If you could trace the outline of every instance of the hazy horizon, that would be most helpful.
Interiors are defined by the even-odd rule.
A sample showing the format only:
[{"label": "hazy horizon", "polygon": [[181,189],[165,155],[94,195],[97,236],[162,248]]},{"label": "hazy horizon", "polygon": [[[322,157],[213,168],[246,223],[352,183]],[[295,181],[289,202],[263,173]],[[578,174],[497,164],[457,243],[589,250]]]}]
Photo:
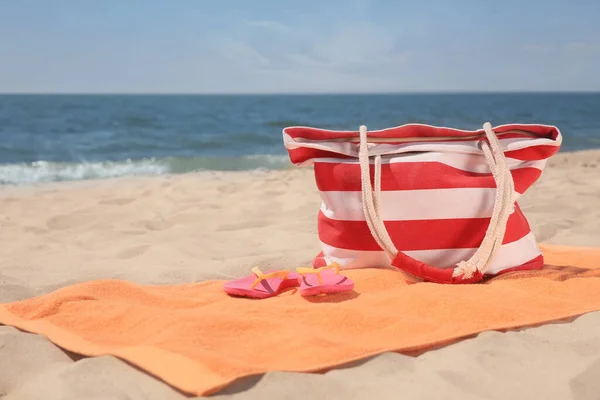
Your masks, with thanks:
[{"label": "hazy horizon", "polygon": [[0,92],[42,94],[307,94],[533,92],[599,92],[600,85],[600,8],[595,0],[580,0],[575,7],[569,0],[481,2],[476,0],[425,0],[418,3],[384,0],[281,1],[269,0],[250,2],[239,0],[201,1],[183,0],[173,3],[156,0],[107,1],[71,0],[4,0],[0,5]]},{"label": "hazy horizon", "polygon": [[580,90],[573,90],[521,91],[444,91],[396,92],[261,92],[220,92],[204,92],[137,92],[0,92],[0,96],[335,96],[339,95],[358,96],[383,95],[404,95],[408,96],[415,95],[500,95],[523,94],[537,95],[554,94],[600,94],[600,90],[592,90],[588,91]]}]

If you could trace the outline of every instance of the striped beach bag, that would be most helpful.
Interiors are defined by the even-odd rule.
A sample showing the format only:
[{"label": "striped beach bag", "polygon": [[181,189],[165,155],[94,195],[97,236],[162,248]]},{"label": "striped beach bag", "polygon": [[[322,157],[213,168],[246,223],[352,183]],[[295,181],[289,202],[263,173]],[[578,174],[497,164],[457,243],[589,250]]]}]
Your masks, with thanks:
[{"label": "striped beach bag", "polygon": [[283,140],[292,163],[296,165],[312,165],[322,202],[318,217],[318,233],[322,251],[313,261],[313,266],[318,267],[336,262],[343,268],[393,267],[426,281],[440,283],[473,283],[502,272],[542,268],[543,257],[526,218],[516,201],[540,176],[548,159],[559,150],[562,140],[559,129],[551,125],[515,124],[493,127],[487,122],[482,129],[472,131],[418,124],[411,124],[370,132],[362,125],[358,131],[337,131],[298,126],[283,129]]}]

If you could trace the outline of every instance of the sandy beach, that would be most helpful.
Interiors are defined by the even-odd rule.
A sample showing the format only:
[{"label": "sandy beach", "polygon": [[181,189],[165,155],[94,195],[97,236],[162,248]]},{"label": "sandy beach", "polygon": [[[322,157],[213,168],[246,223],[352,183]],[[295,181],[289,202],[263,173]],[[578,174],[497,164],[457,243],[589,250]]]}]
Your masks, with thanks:
[{"label": "sandy beach", "polygon": [[[290,268],[309,264],[318,249],[316,218],[320,202],[310,168],[275,171],[231,172],[204,172],[168,176],[57,183],[23,187],[0,186],[0,302],[10,302],[44,294],[73,283],[112,278],[147,284],[178,284],[214,279],[229,279],[246,275],[252,266]],[[245,379],[217,394],[214,398],[283,399],[355,398],[492,399],[599,399],[600,388],[600,313],[591,313],[569,322],[505,333],[485,332],[474,338],[414,357],[390,353],[323,374],[269,373],[264,376]],[[181,399],[187,396],[126,363],[110,356],[84,358],[64,351],[43,338],[0,325],[0,398],[11,400],[46,399]],[[600,247],[600,150],[554,155],[539,181],[519,201],[540,243]]]}]

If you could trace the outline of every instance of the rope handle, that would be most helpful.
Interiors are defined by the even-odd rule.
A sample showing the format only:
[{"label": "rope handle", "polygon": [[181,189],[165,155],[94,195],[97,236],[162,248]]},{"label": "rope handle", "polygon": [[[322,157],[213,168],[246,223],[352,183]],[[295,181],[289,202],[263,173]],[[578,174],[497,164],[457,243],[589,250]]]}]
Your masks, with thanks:
[{"label": "rope handle", "polygon": [[381,155],[375,156],[374,191],[370,178],[370,169],[367,129],[364,125],[360,127],[359,163],[361,170],[361,183],[363,210],[367,224],[372,235],[381,248],[385,251],[392,261],[392,265],[397,268],[427,281],[439,283],[471,283],[481,281],[487,269],[495,258],[503,240],[509,216],[512,212],[514,204],[514,182],[499,141],[489,122],[483,125],[487,140],[481,140],[478,145],[486,159],[489,165],[497,187],[494,206],[490,222],[480,246],[469,260],[459,262],[454,269],[444,269],[429,265],[413,258],[397,250],[381,218]]}]

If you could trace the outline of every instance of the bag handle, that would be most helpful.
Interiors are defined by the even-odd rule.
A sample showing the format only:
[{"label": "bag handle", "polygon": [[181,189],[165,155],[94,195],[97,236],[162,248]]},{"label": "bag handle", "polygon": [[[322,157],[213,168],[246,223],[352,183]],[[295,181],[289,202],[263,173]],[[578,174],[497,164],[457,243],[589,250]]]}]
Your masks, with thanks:
[{"label": "bag handle", "polygon": [[381,218],[381,155],[375,155],[374,191],[371,185],[367,130],[366,126],[360,126],[359,160],[361,171],[361,181],[363,210],[367,224],[372,235],[381,248],[386,252],[392,261],[392,265],[401,270],[430,282],[443,283],[471,283],[481,281],[489,265],[493,262],[502,243],[506,229],[508,219],[513,210],[515,200],[514,193],[514,182],[499,141],[490,123],[486,122],[483,126],[487,140],[481,140],[478,145],[486,159],[489,165],[497,187],[494,206],[490,223],[480,246],[469,260],[459,262],[453,269],[444,269],[429,265],[413,258],[397,250]]}]

